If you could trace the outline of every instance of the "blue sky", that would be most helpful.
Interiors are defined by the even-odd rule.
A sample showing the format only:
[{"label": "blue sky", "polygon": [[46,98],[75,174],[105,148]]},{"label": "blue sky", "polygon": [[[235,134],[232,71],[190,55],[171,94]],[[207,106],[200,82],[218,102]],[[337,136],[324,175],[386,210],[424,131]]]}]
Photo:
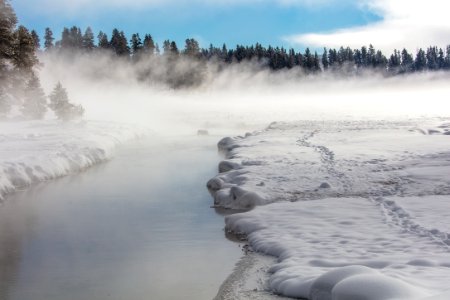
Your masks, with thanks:
[{"label": "blue sky", "polygon": [[368,24],[380,18],[376,15],[360,8],[357,4],[343,1],[340,5],[321,5],[321,6],[281,4],[276,2],[254,2],[231,5],[210,5],[199,2],[188,4],[172,3],[168,5],[144,5],[137,7],[130,7],[105,4],[102,8],[95,7],[89,12],[89,3],[82,8],[72,8],[72,11],[39,9],[34,5],[30,7],[29,1],[13,0],[13,5],[21,23],[29,28],[36,29],[41,35],[46,27],[51,27],[58,38],[64,26],[76,25],[84,28],[90,24],[96,33],[100,30],[110,33],[115,26],[123,30],[129,35],[137,31],[141,34],[150,33],[157,40],[172,39],[183,45],[186,38],[193,37],[199,40],[203,46],[208,46],[210,42],[218,46],[224,43],[234,47],[237,43],[246,45],[259,42],[265,45],[270,44],[288,47],[292,46],[299,47],[290,42],[284,37],[299,33],[332,31],[337,28]]},{"label": "blue sky", "polygon": [[[219,46],[223,43],[233,47],[237,44],[249,45],[257,42],[299,49],[309,46],[317,49],[324,46],[335,47],[342,45],[357,47],[371,43],[382,49],[390,49],[404,47],[414,48],[435,44],[439,46],[450,42],[450,24],[445,13],[440,15],[439,11],[448,11],[446,0],[427,0],[428,6],[423,6],[419,0],[405,1],[401,0],[227,0],[80,0],[67,2],[59,0],[11,0],[12,4],[15,9],[21,24],[36,30],[42,35],[45,27],[51,27],[58,39],[63,27],[75,25],[85,29],[89,24],[97,32],[102,30],[109,34],[115,26],[124,31],[128,36],[138,31],[141,35],[149,33],[160,43],[165,39],[175,40],[182,47],[186,38],[191,37],[196,38],[204,48],[210,43]],[[437,10],[436,6],[443,8]]]}]

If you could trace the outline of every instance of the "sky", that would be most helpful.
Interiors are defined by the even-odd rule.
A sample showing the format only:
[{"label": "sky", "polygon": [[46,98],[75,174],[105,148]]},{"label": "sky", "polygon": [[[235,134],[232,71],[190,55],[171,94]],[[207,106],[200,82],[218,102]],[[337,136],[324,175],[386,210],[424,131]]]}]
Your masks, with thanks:
[{"label": "sky", "polygon": [[74,1],[48,0],[10,0],[22,24],[43,34],[45,27],[50,27],[58,39],[63,27],[78,26],[83,30],[90,25],[96,33],[101,30],[109,34],[113,28],[119,28],[129,36],[137,32],[142,36],[149,32],[160,45],[164,39],[175,40],[181,49],[186,38],[196,38],[202,47],[208,47],[210,43],[220,47],[224,42],[230,47],[240,44],[249,45],[258,42],[266,46],[270,44],[275,46],[292,47],[298,50],[306,48],[319,49],[323,47],[338,47],[342,45],[354,48],[372,44],[378,49],[389,51],[406,48],[412,51],[432,45],[443,47],[450,43],[450,19],[446,15],[450,7],[450,1],[446,0],[298,0],[113,0],[78,0]]}]

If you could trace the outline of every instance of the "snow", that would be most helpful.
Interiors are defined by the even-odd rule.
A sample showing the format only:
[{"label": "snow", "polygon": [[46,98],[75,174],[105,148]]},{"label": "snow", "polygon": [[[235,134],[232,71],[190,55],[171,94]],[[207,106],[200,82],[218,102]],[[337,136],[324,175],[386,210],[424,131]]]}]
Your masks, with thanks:
[{"label": "snow", "polygon": [[247,212],[226,216],[226,227],[230,232],[245,234],[252,249],[256,252],[276,257],[278,261],[269,268],[268,289],[280,295],[313,300],[370,299],[448,299],[450,287],[450,176],[450,140],[447,134],[449,125],[441,119],[415,119],[395,122],[382,121],[306,121],[291,123],[274,123],[264,130],[233,138],[225,138],[219,144],[219,149],[225,153],[226,159],[220,165],[219,174],[207,183],[214,198],[215,206],[236,209],[253,209]]},{"label": "snow", "polygon": [[400,197],[394,197],[388,198],[394,202],[391,202],[395,205],[406,210],[408,214],[408,218],[424,228],[431,233],[437,234],[439,230],[443,230],[442,235],[446,234],[447,241],[450,237],[450,223],[442,222],[442,220],[450,220],[450,210],[441,208],[448,208],[450,204],[450,197],[448,196],[436,195],[438,196],[427,196],[425,202],[423,197],[410,197],[406,198]]},{"label": "snow", "polygon": [[0,123],[1,132],[0,137],[0,200],[4,199],[7,194],[27,187],[35,183],[60,177],[69,174],[81,171],[95,164],[102,162],[111,158],[115,148],[119,144],[143,134],[144,130],[132,125],[107,122],[98,122],[90,121],[61,123],[57,121],[31,121],[29,122],[4,122]]}]

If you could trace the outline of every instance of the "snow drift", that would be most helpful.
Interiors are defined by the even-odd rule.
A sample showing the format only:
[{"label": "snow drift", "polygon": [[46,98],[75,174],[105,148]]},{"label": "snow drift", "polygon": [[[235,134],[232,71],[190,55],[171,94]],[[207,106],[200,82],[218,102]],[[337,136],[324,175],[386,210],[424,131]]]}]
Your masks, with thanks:
[{"label": "snow drift", "polygon": [[34,122],[16,122],[0,123],[1,128],[0,143],[0,200],[4,199],[6,194],[25,188],[36,182],[52,179],[83,170],[95,164],[108,160],[112,157],[115,146],[125,141],[135,138],[144,132],[134,126],[107,122],[98,122],[60,123],[56,121],[36,121]]},{"label": "snow drift", "polygon": [[315,300],[376,299],[447,299],[450,274],[450,222],[448,216],[448,206],[450,202],[450,180],[447,175],[450,168],[450,140],[447,134],[450,126],[441,119],[414,119],[394,122],[382,121],[305,121],[293,123],[274,123],[264,130],[234,138],[227,138],[219,141],[219,149],[225,152],[226,158],[220,165],[219,174],[208,182],[216,206],[237,209],[255,208],[248,212],[226,216],[227,231],[246,235],[253,250],[276,257],[279,261],[270,268],[269,289],[284,296]]}]

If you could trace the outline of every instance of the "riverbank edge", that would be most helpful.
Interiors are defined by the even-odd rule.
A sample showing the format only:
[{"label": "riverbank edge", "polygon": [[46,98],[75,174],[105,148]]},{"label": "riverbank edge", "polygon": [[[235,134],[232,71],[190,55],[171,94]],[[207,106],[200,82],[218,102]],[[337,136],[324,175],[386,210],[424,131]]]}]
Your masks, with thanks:
[{"label": "riverbank edge", "polygon": [[[33,156],[16,159],[12,161],[5,160],[0,162],[0,169],[3,179],[0,183],[0,205],[7,200],[8,197],[16,192],[26,190],[35,185],[43,182],[52,181],[73,174],[80,173],[96,165],[107,162],[113,158],[115,149],[120,145],[124,143],[142,138],[148,134],[147,129],[139,128],[130,125],[116,123],[111,126],[120,129],[113,133],[109,132],[97,133],[86,131],[89,134],[97,134],[98,139],[104,139],[104,144],[100,146],[100,143],[83,141],[89,145],[80,146],[77,152],[67,155],[60,149],[55,149],[53,155],[49,156],[35,157]],[[34,121],[27,125],[32,128],[38,124],[45,128],[57,129],[61,131],[61,134],[69,132],[68,127],[82,126],[105,126],[106,122],[92,121],[85,121],[78,123],[56,124],[55,122],[41,121]],[[69,148],[74,145],[78,146],[74,141],[73,145],[65,144],[62,136],[57,142],[63,145],[63,148]],[[32,138],[36,138],[36,134],[34,132],[27,134]],[[0,123],[0,125],[13,125],[18,123],[6,124],[8,123]],[[71,138],[75,141],[79,142],[76,135]],[[86,139],[97,140],[94,135]],[[54,166],[61,167],[59,170],[55,170]],[[24,133],[19,131],[18,134],[25,135]],[[38,132],[37,138],[42,133]],[[39,165],[44,162],[45,166]],[[39,148],[33,150],[39,151]]]},{"label": "riverbank edge", "polygon": [[[253,300],[270,300],[291,299],[273,293],[268,286],[270,273],[268,272],[271,266],[276,263],[277,259],[275,257],[256,252],[254,252],[246,241],[246,236],[235,232],[228,232],[225,227],[227,238],[231,240],[242,241],[242,247],[243,255],[239,261],[237,262],[233,271],[225,280],[221,285],[214,300],[234,300],[238,299]],[[223,154],[225,160],[221,161],[218,166],[218,174],[207,182],[207,187],[213,199],[216,199],[216,192],[223,188],[216,185],[216,181],[220,175],[234,169],[226,164],[227,160],[231,158],[231,152],[234,148],[234,142],[232,138],[226,137],[220,140],[217,145],[219,153]],[[247,209],[230,209],[217,207],[231,212],[226,215],[245,212],[250,210],[255,206],[252,206]],[[231,190],[228,197],[233,198]],[[214,200],[215,204],[211,207],[215,207],[217,201]],[[245,134],[250,136],[250,133]],[[237,138],[243,138],[238,136]]]}]

